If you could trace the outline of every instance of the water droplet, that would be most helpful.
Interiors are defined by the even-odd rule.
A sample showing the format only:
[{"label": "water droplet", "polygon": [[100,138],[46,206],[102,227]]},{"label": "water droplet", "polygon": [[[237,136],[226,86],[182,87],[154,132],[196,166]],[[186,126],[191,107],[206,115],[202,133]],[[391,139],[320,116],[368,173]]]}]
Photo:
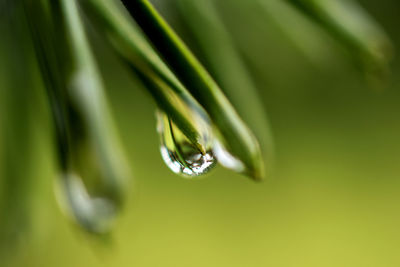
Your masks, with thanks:
[{"label": "water droplet", "polygon": [[198,122],[199,138],[197,145],[192,143],[179,129],[165,113],[157,110],[156,114],[158,123],[157,128],[160,135],[161,143],[160,151],[163,159],[167,166],[175,173],[182,175],[183,177],[192,178],[205,174],[211,170],[215,166],[216,161],[211,149],[212,145],[212,138],[208,126],[203,122]]},{"label": "water droplet", "polygon": [[115,220],[123,200],[123,183],[128,173],[125,167],[124,161],[114,136],[104,128],[106,124],[99,125],[97,120],[87,120],[87,114],[79,111],[72,105],[68,105],[68,121],[64,122],[64,133],[58,137],[63,141],[58,142],[60,155],[61,171],[60,179],[58,179],[57,196],[60,204],[64,211],[69,215],[81,226],[89,232],[97,234],[103,234],[110,231]]},{"label": "water droplet", "polygon": [[76,220],[82,226],[87,230],[94,233],[106,233],[111,229],[116,217],[118,207],[115,202],[109,198],[100,196],[91,196],[87,190],[85,185],[79,175],[72,173],[63,173],[60,181],[63,192],[56,195],[60,197],[59,201],[62,207],[67,213],[72,215]]},{"label": "water droplet", "polygon": [[241,173],[245,171],[245,165],[238,159],[231,154],[220,141],[216,140],[215,139],[213,147],[213,151],[220,164],[226,168],[233,170],[237,172]]}]

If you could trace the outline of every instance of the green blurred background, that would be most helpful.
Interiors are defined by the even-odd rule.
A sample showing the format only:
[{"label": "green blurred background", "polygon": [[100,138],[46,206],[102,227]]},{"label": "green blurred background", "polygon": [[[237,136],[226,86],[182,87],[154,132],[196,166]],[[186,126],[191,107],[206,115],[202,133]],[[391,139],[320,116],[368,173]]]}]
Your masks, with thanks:
[{"label": "green blurred background", "polygon": [[[30,79],[21,74],[20,88],[31,91],[32,98],[17,99],[12,108],[1,107],[1,118],[11,117],[12,110],[17,110],[15,117],[22,125],[26,117],[31,117],[29,130],[14,136],[19,139],[21,158],[29,157],[24,150],[24,137],[33,140],[30,145],[34,162],[29,166],[21,162],[21,171],[27,173],[22,188],[12,194],[13,203],[2,203],[2,207],[17,209],[21,200],[26,199],[25,215],[20,217],[21,229],[17,230],[18,245],[8,244],[2,247],[0,266],[25,267],[68,266],[136,266],[140,267],[253,266],[295,267],[344,266],[400,266],[400,66],[397,60],[392,61],[392,74],[385,85],[378,88],[369,86],[363,74],[354,66],[341,46],[319,29],[306,24],[301,30],[304,40],[289,38],[280,25],[265,12],[255,0],[215,0],[223,20],[261,96],[262,101],[267,110],[275,143],[275,164],[273,173],[264,183],[255,183],[244,177],[219,167],[202,180],[188,181],[170,172],[161,159],[158,146],[159,142],[155,128],[154,103],[136,78],[123,67],[99,34],[91,33],[98,61],[107,87],[107,91],[123,143],[133,170],[133,179],[128,190],[128,200],[112,235],[105,240],[94,238],[84,233],[60,212],[54,192],[55,161],[51,140],[49,111],[45,101],[45,95],[36,70]],[[397,48],[400,41],[399,22],[400,2],[393,0],[364,0],[360,3],[380,22]],[[175,0],[156,0],[155,5],[194,51],[198,51],[196,41],[179,12]],[[2,88],[6,88],[6,71],[12,63],[0,61],[0,79]],[[293,23],[293,30],[300,31],[301,24]],[[3,46],[1,57],[5,58],[6,50]]]}]

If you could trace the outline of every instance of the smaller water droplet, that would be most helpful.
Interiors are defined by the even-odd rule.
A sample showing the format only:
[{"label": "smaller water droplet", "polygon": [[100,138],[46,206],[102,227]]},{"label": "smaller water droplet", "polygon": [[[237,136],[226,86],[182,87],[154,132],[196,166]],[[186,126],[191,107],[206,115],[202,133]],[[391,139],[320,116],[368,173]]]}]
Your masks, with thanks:
[{"label": "smaller water droplet", "polygon": [[161,143],[160,151],[163,159],[167,166],[175,173],[182,175],[183,177],[192,178],[205,174],[211,170],[215,165],[216,161],[211,149],[212,141],[210,131],[206,125],[199,125],[200,133],[200,139],[198,144],[194,144],[188,140],[188,139],[179,129],[165,113],[161,111],[156,111],[157,123],[157,130],[160,135]]},{"label": "smaller water droplet", "polygon": [[238,159],[231,154],[220,141],[216,140],[214,142],[213,151],[220,164],[226,168],[233,170],[237,172],[241,173],[245,171],[245,165]]},{"label": "smaller water droplet", "polygon": [[74,173],[62,173],[60,181],[62,186],[61,187],[64,192],[57,194],[60,205],[67,213],[72,215],[84,228],[93,233],[106,233],[111,229],[116,217],[118,207],[116,206],[116,202],[107,197],[95,196],[90,196],[80,176]]},{"label": "smaller water droplet", "polygon": [[127,171],[119,150],[115,142],[115,137],[108,132],[103,125],[96,125],[97,121],[93,120],[87,121],[88,115],[68,102],[68,119],[67,124],[63,125],[66,132],[59,137],[62,142],[58,142],[60,154],[61,173],[58,180],[57,187],[57,196],[60,204],[65,212],[87,231],[96,234],[105,234],[111,230],[123,200],[123,183],[127,175]]}]

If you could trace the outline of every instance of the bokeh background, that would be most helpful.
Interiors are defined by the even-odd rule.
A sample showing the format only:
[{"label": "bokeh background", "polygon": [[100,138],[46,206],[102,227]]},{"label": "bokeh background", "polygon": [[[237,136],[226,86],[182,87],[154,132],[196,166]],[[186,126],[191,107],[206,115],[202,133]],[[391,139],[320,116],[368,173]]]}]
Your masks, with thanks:
[{"label": "bokeh background", "polygon": [[[16,93],[5,102],[0,100],[0,116],[2,124],[0,147],[18,147],[14,155],[1,155],[1,202],[0,225],[6,238],[0,247],[0,266],[25,267],[135,266],[140,267],[269,266],[280,267],[360,266],[383,267],[400,266],[400,67],[396,58],[391,65],[391,75],[382,86],[370,85],[362,72],[349,58],[348,52],[318,27],[293,20],[292,29],[300,34],[295,38],[289,37],[277,20],[254,0],[215,0],[222,19],[245,66],[259,91],[261,101],[266,109],[274,139],[275,149],[274,171],[264,183],[255,183],[245,177],[219,167],[200,181],[185,180],[169,171],[159,155],[159,140],[155,128],[154,103],[138,80],[116,58],[100,34],[92,31],[91,36],[114,115],[133,173],[133,178],[128,189],[128,200],[112,235],[106,238],[95,238],[83,232],[60,211],[54,192],[54,177],[56,173],[49,112],[37,69],[32,62],[32,73],[19,73],[18,88],[24,88],[24,93]],[[397,48],[400,42],[399,21],[400,2],[393,0],[363,0],[359,1],[384,28]],[[155,5],[204,63],[195,35],[188,26],[176,0],[156,0]],[[14,64],[0,58],[0,86],[5,89],[10,87],[9,71]],[[6,177],[11,165],[13,171],[25,177],[20,180],[11,180]],[[0,42],[1,57],[6,59],[7,47]],[[281,21],[292,21],[282,14]]]}]

